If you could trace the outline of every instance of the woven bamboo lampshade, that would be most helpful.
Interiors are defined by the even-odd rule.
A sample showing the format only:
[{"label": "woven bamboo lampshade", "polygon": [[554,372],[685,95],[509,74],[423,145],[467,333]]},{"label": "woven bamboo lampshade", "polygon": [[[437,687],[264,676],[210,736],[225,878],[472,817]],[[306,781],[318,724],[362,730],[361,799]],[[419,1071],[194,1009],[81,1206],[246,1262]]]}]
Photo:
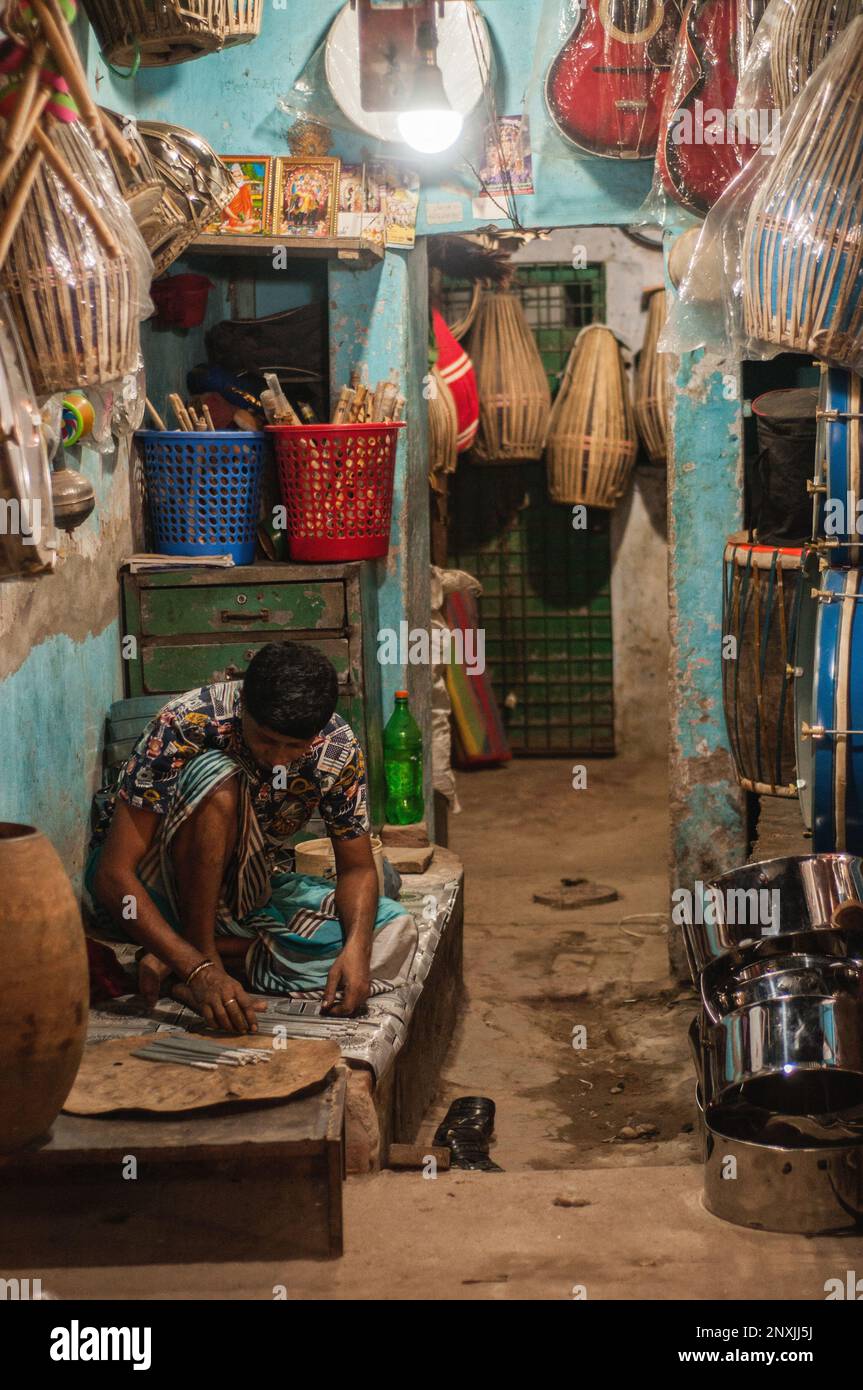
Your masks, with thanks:
[{"label": "woven bamboo lampshade", "polygon": [[552,413],[548,443],[549,492],[553,501],[613,509],[624,493],[637,452],[636,431],[626,374],[619,345],[612,331],[603,325],[591,325],[580,332],[572,349]]},{"label": "woven bamboo lampshade", "polygon": [[748,215],[743,244],[743,301],[745,329],[750,338],[825,359],[856,370],[863,350],[863,240],[859,234],[863,215],[863,71],[859,57],[863,34],[863,18],[857,18],[812,78],[800,98],[799,117],[787,133],[754,199]]},{"label": "woven bamboo lampshade", "polygon": [[650,292],[646,331],[637,373],[633,401],[634,412],[640,435],[651,462],[658,464],[667,462],[668,418],[668,365],[666,356],[657,352],[657,344],[665,323],[666,311],[666,297],[664,289],[659,288]]},{"label": "woven bamboo lampshade", "polygon": [[528,324],[518,294],[509,291],[483,290],[465,347],[476,369],[480,403],[480,429],[472,455],[473,462],[492,463],[536,460],[542,457],[550,414],[551,396],[546,373],[532,332]]},{"label": "woven bamboo lampshade", "polygon": [[256,38],[260,32],[264,0],[82,0],[106,60],[121,67],[174,65]]},{"label": "woven bamboo lampshade", "polygon": [[[61,390],[107,384],[136,369],[140,352],[139,307],[142,291],[132,254],[117,243],[119,254],[111,255],[104,249],[90,221],[76,206],[56,174],[45,161],[32,177],[32,186],[0,273],[0,290],[6,293],[37,396],[46,396]],[[105,166],[99,162],[91,140],[82,122],[66,125],[56,123],[51,132],[51,143],[93,206],[112,214],[105,201]],[[0,194],[0,211],[5,211],[23,179],[29,181],[26,155]]]},{"label": "woven bamboo lampshade", "polygon": [[457,464],[458,416],[455,401],[451,390],[436,366],[431,373],[434,385],[429,401],[429,475],[433,485],[435,474],[450,474],[455,472]]}]

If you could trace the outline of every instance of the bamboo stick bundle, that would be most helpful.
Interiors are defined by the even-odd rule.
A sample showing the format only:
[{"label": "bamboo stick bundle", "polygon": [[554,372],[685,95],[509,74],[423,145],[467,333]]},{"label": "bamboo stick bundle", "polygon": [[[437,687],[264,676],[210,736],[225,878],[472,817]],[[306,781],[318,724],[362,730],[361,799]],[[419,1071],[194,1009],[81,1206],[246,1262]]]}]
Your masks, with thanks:
[{"label": "bamboo stick bundle", "polygon": [[580,332],[572,349],[550,420],[548,448],[549,490],[553,501],[613,509],[625,492],[637,451],[635,422],[630,401],[627,378],[618,341],[608,327],[593,324]]},{"label": "bamboo stick bundle", "polygon": [[[0,287],[7,295],[38,396],[65,389],[94,386],[117,380],[136,368],[139,352],[140,271],[106,222],[112,211],[105,194],[104,171],[82,121],[65,125],[56,122],[48,135],[39,126],[35,134],[36,148],[25,153],[0,196],[0,209],[7,226],[10,210],[18,220],[0,269]],[[6,240],[0,235],[0,252]]]},{"label": "bamboo stick bundle", "polygon": [[647,324],[644,341],[636,375],[633,408],[640,436],[651,462],[658,464],[667,462],[668,424],[668,358],[656,350],[666,317],[666,297],[664,289],[659,288],[649,292]]},{"label": "bamboo stick bundle", "polygon": [[480,427],[472,458],[480,464],[540,459],[543,453],[550,415],[551,395],[543,363],[517,294],[511,291],[483,290],[466,348],[476,370],[480,401]]},{"label": "bamboo stick bundle", "polygon": [[854,20],[841,42],[810,81],[793,120],[749,210],[743,242],[743,301],[745,329],[750,339],[813,355],[856,370],[863,358],[863,240],[859,234],[863,215],[863,76],[859,56],[863,27],[863,17]]},{"label": "bamboo stick bundle", "polygon": [[773,40],[770,47],[770,70],[775,103],[780,112],[787,110],[822,60],[837,37],[861,11],[861,0],[792,0],[791,4],[785,1],[778,10]]},{"label": "bamboo stick bundle", "polygon": [[429,476],[433,487],[435,474],[450,474],[456,471],[457,462],[458,416],[453,394],[436,366],[431,373],[434,386],[429,401]]},{"label": "bamboo stick bundle", "polygon": [[233,44],[250,41],[259,34],[263,0],[82,0],[106,61],[121,67],[132,67],[138,62],[145,67],[161,67],[189,61],[220,50],[229,42]]}]

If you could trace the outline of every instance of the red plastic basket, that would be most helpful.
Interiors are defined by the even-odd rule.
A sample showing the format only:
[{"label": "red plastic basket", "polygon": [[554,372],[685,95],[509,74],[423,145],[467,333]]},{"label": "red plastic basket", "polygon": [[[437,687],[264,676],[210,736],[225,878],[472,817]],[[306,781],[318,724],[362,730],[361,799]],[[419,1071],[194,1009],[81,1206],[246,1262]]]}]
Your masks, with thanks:
[{"label": "red plastic basket", "polygon": [[292,560],[326,562],[381,558],[388,554],[391,525],[397,440],[405,422],[386,424],[361,424],[268,427],[274,438],[282,498],[287,515],[287,537]]}]

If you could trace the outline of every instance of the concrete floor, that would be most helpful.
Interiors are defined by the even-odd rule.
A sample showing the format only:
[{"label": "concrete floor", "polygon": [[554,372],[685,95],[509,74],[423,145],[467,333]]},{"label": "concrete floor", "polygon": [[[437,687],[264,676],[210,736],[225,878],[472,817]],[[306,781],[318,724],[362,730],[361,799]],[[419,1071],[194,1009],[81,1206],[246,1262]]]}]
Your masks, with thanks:
[{"label": "concrete floor", "polygon": [[[428,1138],[453,1095],[480,1093],[494,1097],[499,1111],[494,1156],[506,1171],[499,1174],[450,1173],[429,1181],[418,1173],[386,1173],[349,1181],[345,1191],[346,1254],[341,1261],[41,1271],[44,1285],[59,1297],[336,1300],[703,1299],[823,1299],[825,1282],[861,1265],[860,1240],[792,1237],[751,1231],[724,1224],[705,1211],[692,1124],[693,1079],[685,1040],[694,996],[667,975],[667,800],[664,766],[616,760],[589,763],[587,790],[573,791],[567,761],[526,761],[459,779],[464,812],[452,821],[451,844],[466,864],[466,1008],[443,1075],[440,1098],[423,1132]],[[532,903],[533,893],[582,875],[618,889],[618,902],[565,914]],[[617,1136],[626,1125],[649,1125],[656,1133],[633,1142]],[[572,1048],[572,1030],[586,1027],[586,1047]]]}]

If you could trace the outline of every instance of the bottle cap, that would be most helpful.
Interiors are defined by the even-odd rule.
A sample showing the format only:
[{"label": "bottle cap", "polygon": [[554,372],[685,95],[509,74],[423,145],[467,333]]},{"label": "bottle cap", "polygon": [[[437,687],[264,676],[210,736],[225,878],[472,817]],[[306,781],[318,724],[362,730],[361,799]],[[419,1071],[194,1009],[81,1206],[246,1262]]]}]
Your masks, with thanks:
[{"label": "bottle cap", "polygon": [[409,698],[409,692],[406,690],[400,690],[395,692],[395,699],[405,698],[405,699]]}]

